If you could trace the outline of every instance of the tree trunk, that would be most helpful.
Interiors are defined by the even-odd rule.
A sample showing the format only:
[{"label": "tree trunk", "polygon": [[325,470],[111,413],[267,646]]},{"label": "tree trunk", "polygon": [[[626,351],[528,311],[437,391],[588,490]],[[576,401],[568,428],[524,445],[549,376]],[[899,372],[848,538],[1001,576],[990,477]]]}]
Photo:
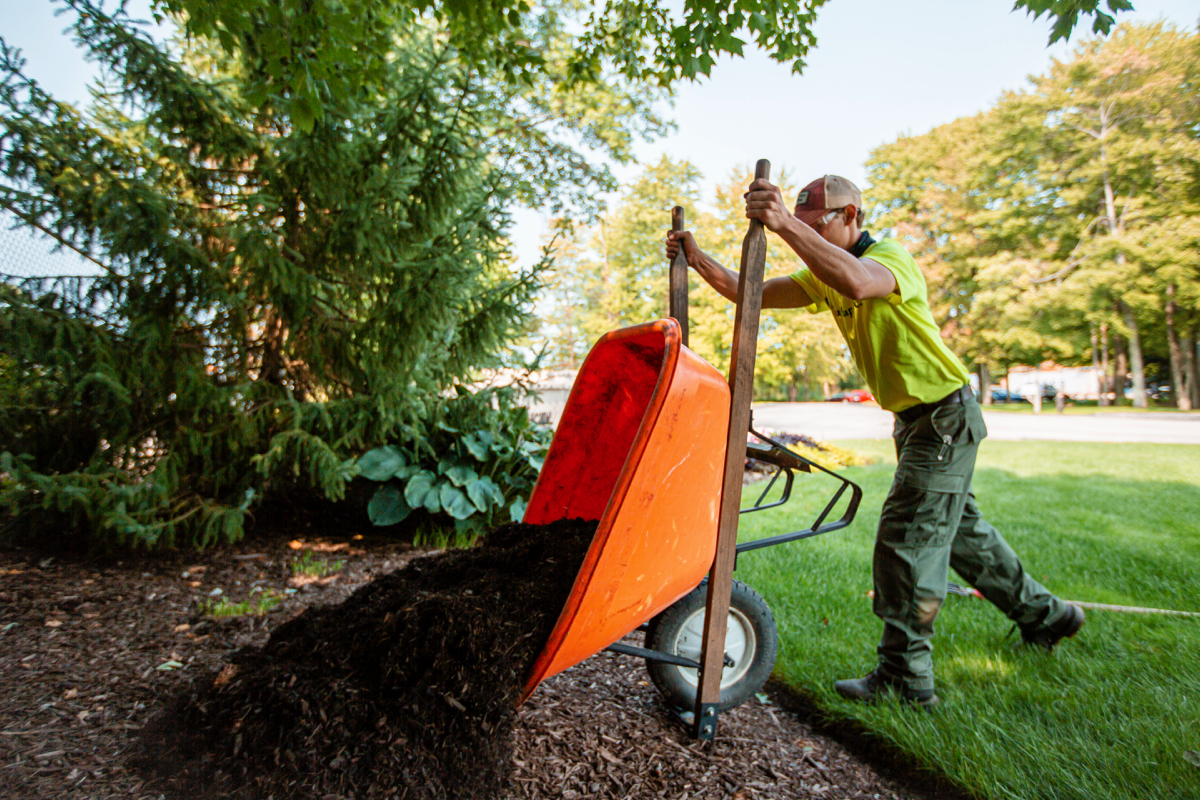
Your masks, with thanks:
[{"label": "tree trunk", "polygon": [[1113,347],[1115,354],[1112,386],[1114,396],[1113,405],[1125,405],[1124,389],[1128,374],[1127,359],[1124,338],[1119,334],[1113,333]]},{"label": "tree trunk", "polygon": [[1198,382],[1198,368],[1200,366],[1200,340],[1198,326],[1193,321],[1189,337],[1185,339],[1187,356],[1186,364],[1187,376],[1187,381],[1189,389],[1188,393],[1193,409],[1200,408],[1200,382]]},{"label": "tree trunk", "polygon": [[797,402],[798,388],[794,374],[787,390],[788,402]]},{"label": "tree trunk", "polygon": [[1140,335],[1135,316],[1129,306],[1122,304],[1124,322],[1130,333],[1128,343],[1131,375],[1133,383],[1133,406],[1145,409],[1148,405],[1146,397],[1143,356],[1140,341]]},{"label": "tree trunk", "polygon": [[1191,410],[1190,397],[1185,387],[1183,361],[1180,344],[1175,325],[1176,306],[1175,302],[1176,288],[1175,284],[1168,284],[1167,289],[1167,300],[1165,306],[1165,314],[1167,330],[1173,392],[1176,400],[1177,407],[1182,410]]},{"label": "tree trunk", "polygon": [[823,399],[828,399],[832,394],[830,384],[828,381],[824,380],[821,382],[823,395]]},{"label": "tree trunk", "polygon": [[1197,389],[1196,384],[1196,343],[1190,336],[1186,334],[1180,338],[1184,374],[1183,379],[1184,388],[1182,396],[1188,400],[1188,409],[1194,409],[1198,407],[1196,400]]},{"label": "tree trunk", "polygon": [[986,361],[980,361],[978,367],[981,403],[984,405],[992,405],[992,397],[990,389],[991,378]]},{"label": "tree trunk", "polygon": [[1101,368],[1100,357],[1099,338],[1099,333],[1096,327],[1092,326],[1090,330],[1090,338],[1092,358],[1093,372],[1097,378],[1098,403],[1103,405],[1104,389],[1104,373]]},{"label": "tree trunk", "polygon": [[1109,380],[1109,336],[1107,323],[1102,323],[1100,327],[1101,337],[1101,368],[1099,382],[1100,380],[1100,400],[1099,405],[1105,407],[1110,404],[1109,393],[1111,390],[1111,384]]}]

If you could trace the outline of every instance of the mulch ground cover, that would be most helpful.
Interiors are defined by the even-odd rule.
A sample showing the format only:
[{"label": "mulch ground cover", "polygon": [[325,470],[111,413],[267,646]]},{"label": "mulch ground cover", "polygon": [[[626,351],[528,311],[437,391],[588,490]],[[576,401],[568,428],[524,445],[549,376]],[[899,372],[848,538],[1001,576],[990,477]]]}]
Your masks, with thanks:
[{"label": "mulch ground cover", "polygon": [[[57,558],[26,549],[0,553],[0,798],[154,798],[222,796],[240,786],[246,797],[297,796],[331,800],[344,797],[420,797],[430,775],[447,776],[437,742],[465,709],[487,703],[451,679],[423,684],[408,700],[445,716],[433,738],[360,697],[344,705],[375,726],[376,736],[351,748],[335,723],[322,722],[312,700],[357,687],[317,690],[315,662],[303,652],[334,652],[312,639],[330,636],[336,624],[353,631],[353,621],[329,609],[363,586],[378,601],[392,581],[414,580],[411,569],[439,552],[385,541],[322,538],[301,529],[292,542],[259,540],[213,553],[112,559]],[[723,715],[716,743],[695,743],[671,717],[638,660],[603,653],[543,683],[512,719],[511,750],[501,743],[490,755],[508,763],[497,798],[941,798],[952,793],[912,773],[882,773],[869,763],[870,747],[852,743],[850,750],[827,737],[783,696],[763,697]],[[234,749],[274,763],[276,747],[228,727],[230,720],[208,707],[190,733],[225,731],[191,753],[207,753],[210,760],[178,759],[185,768],[165,778],[133,763],[147,754],[139,745],[156,723],[163,743],[182,732],[161,723],[180,720],[221,681],[222,687],[276,689],[289,668],[296,675],[292,758],[327,778],[320,786],[265,778],[263,769],[236,775]],[[296,648],[289,656],[266,659],[284,668],[263,667],[271,633]],[[499,703],[489,714],[475,715],[466,740],[502,722]],[[210,612],[242,603],[266,613],[215,618]],[[486,768],[484,757],[456,767],[465,773]],[[280,771],[295,776],[282,746]],[[336,670],[324,674],[330,686],[338,683]],[[463,783],[477,788],[500,777]]]}]

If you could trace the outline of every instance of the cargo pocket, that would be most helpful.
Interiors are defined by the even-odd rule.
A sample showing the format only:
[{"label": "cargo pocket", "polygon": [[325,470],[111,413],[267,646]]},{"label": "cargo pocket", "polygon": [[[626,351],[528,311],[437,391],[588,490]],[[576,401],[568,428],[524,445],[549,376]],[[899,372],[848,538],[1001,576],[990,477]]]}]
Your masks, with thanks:
[{"label": "cargo pocket", "polygon": [[935,408],[931,414],[930,421],[939,441],[948,444],[964,444],[970,434],[970,427],[968,423],[968,413],[966,407],[960,403]]},{"label": "cargo pocket", "polygon": [[881,542],[913,548],[945,546],[958,525],[950,523],[955,504],[966,489],[969,477],[914,469],[909,469],[902,473],[898,472],[881,513],[878,537]]}]

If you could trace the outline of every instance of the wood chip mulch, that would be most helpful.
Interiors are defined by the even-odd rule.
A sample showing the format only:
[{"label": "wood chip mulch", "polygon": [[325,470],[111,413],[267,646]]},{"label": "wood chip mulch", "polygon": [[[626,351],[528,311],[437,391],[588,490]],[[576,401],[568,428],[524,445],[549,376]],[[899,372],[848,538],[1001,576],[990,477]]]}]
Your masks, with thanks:
[{"label": "wood chip mulch", "polygon": [[[432,552],[400,544],[310,539],[276,544],[256,543],[211,554],[111,560],[59,559],[29,550],[0,552],[0,798],[158,800],[162,792],[126,764],[140,729],[191,677],[219,668],[243,645],[263,645],[270,630],[311,605],[337,603],[368,581]],[[883,773],[863,758],[872,754],[859,743],[848,749],[827,736],[783,697],[766,695],[722,716],[716,743],[695,743],[672,718],[638,660],[603,653],[544,683],[518,713],[513,779],[506,798],[667,798],[675,800],[690,798],[874,798],[894,800],[948,796],[916,773]],[[201,604],[253,599],[275,593],[281,601],[266,614],[215,619],[202,613]],[[310,561],[343,562],[337,571],[323,577],[293,575],[293,563],[301,556]]]}]

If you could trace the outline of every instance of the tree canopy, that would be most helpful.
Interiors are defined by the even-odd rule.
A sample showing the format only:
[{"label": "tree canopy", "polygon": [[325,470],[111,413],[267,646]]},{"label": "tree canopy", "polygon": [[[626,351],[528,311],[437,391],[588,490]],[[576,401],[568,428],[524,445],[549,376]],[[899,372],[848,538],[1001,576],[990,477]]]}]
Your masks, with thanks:
[{"label": "tree canopy", "polygon": [[[664,157],[646,168],[630,185],[614,209],[589,227],[574,230],[555,239],[549,293],[542,298],[540,339],[548,345],[547,362],[576,367],[589,346],[608,330],[667,315],[668,280],[663,239],[674,205],[683,205],[688,228],[694,231],[700,246],[726,265],[736,268],[746,227],[742,194],[753,179],[752,169],[735,170],[717,189],[713,211],[698,211],[700,173],[689,163]],[[828,315],[811,315],[802,311],[766,310],[761,321],[755,379],[757,393],[785,393],[794,400],[799,391],[816,391],[818,396],[855,374],[837,330]],[[690,348],[721,370],[728,370],[734,313],[733,305],[693,275],[689,282]],[[795,254],[777,237],[768,237],[768,278],[787,274],[801,266]],[[795,192],[786,171],[776,177],[787,195]]]},{"label": "tree canopy", "polygon": [[988,111],[877,148],[870,159],[871,188],[867,198],[876,223],[892,227],[913,252],[929,278],[934,309],[956,350],[978,363],[1038,362],[1045,358],[1073,364],[1093,358],[1097,366],[1120,363],[1112,378],[1119,402],[1127,368],[1133,377],[1135,403],[1145,405],[1145,350],[1166,361],[1179,403],[1189,408],[1195,394],[1195,340],[1200,281],[1200,251],[1195,234],[1200,205],[1200,37],[1162,24],[1119,26],[1110,38],[1084,41],[1067,60],[1056,62],[1025,91],[1010,93]]},{"label": "tree canopy", "polygon": [[339,497],[362,450],[389,442],[406,451],[409,464],[437,458],[438,426],[491,426],[507,419],[508,395],[472,400],[461,392],[481,367],[497,365],[527,323],[541,268],[515,269],[505,235],[511,202],[594,208],[594,195],[614,184],[606,169],[583,156],[571,136],[616,159],[628,158],[630,138],[663,129],[652,108],[655,90],[621,78],[557,89],[564,62],[554,53],[566,23],[546,21],[540,32],[546,66],[539,78],[517,86],[460,60],[436,23],[416,25],[397,35],[372,84],[324,98],[322,114],[305,130],[288,103],[254,102],[258,79],[244,61],[203,40],[157,45],[122,15],[77,0],[74,33],[105,71],[89,113],[55,101],[23,73],[19,53],[5,43],[0,51],[0,207],[102,267],[101,276],[83,279],[5,279],[0,320],[2,502],[20,518],[41,511],[67,514],[107,542],[151,546],[236,538],[251,502],[265,490],[301,477],[329,497]]},{"label": "tree canopy", "polygon": [[[321,115],[328,100],[383,80],[394,35],[433,19],[458,58],[482,71],[519,82],[535,82],[551,60],[538,40],[544,26],[560,19],[565,10],[574,20],[564,59],[567,83],[596,82],[610,71],[636,81],[654,80],[660,87],[709,75],[720,55],[741,55],[751,42],[799,74],[805,65],[805,56],[816,43],[813,27],[824,0],[781,2],[773,0],[608,0],[598,3],[522,0],[155,0],[159,13],[182,13],[188,32],[219,41],[225,51],[242,59],[249,74],[249,98],[254,105],[283,100],[290,105],[292,115],[305,130]],[[1045,14],[1054,21],[1049,43],[1067,38],[1082,18],[1092,18],[1094,31],[1107,34],[1115,17],[1101,9],[1102,0],[1016,0],[1015,6],[1038,18]],[[1133,8],[1129,0],[1103,0],[1112,14]]]}]

